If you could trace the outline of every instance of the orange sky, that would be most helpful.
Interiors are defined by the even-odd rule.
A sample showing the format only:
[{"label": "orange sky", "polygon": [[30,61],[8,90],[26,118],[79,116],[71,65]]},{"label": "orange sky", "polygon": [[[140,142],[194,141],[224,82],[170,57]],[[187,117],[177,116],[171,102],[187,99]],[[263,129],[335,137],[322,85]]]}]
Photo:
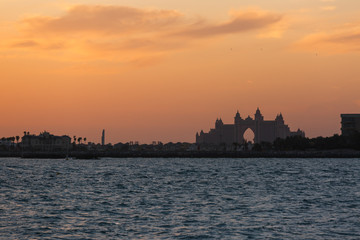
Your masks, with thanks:
[{"label": "orange sky", "polygon": [[360,112],[360,2],[356,0],[292,0],[196,1],[184,0],[180,1],[110,0],[41,1],[14,0],[0,2],[0,104],[2,111],[0,122],[0,136],[22,135],[25,130],[37,134],[44,129],[55,134],[86,137],[88,141],[99,142],[102,129],[106,129],[107,141],[112,143],[132,141],[147,143],[154,141],[195,141],[195,133],[201,130],[208,131],[218,117],[222,117],[225,123],[232,123],[237,109],[243,117],[254,114],[258,106],[266,119],[272,120],[280,111],[292,130],[303,129],[308,137],[329,136],[340,132],[340,114]]}]

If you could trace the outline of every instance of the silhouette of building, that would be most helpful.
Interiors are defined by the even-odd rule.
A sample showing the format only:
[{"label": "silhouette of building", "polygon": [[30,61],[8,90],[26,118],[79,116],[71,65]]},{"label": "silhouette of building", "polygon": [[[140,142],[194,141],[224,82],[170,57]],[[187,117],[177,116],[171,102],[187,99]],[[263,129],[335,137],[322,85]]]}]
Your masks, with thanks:
[{"label": "silhouette of building", "polygon": [[360,133],[360,114],[341,114],[341,120],[342,118],[341,124],[342,128],[341,126],[342,135],[347,136],[351,135],[357,132]]},{"label": "silhouette of building", "polygon": [[53,135],[48,132],[44,131],[38,135],[30,135],[29,133],[25,133],[22,139],[21,143],[21,147],[26,150],[48,151],[67,151],[71,146],[71,139],[70,137],[65,135],[61,136],[57,136]]},{"label": "silhouette of building", "polygon": [[15,146],[15,144],[14,140],[10,137],[6,138],[4,137],[0,139],[0,146],[7,146],[5,147]]},{"label": "silhouette of building", "polygon": [[104,146],[105,144],[105,131],[103,128],[101,140],[101,145]]},{"label": "silhouette of building", "polygon": [[276,119],[272,121],[265,120],[258,107],[253,119],[249,116],[243,120],[240,115],[238,110],[234,118],[234,124],[224,124],[221,119],[217,119],[215,123],[215,128],[206,133],[201,130],[200,134],[196,132],[196,144],[205,143],[218,144],[222,143],[231,144],[235,143],[242,144],[244,141],[244,133],[249,129],[253,130],[254,136],[254,143],[268,142],[272,142],[278,138],[284,138],[297,135],[305,137],[305,133],[299,129],[295,132],[291,132],[288,126],[284,122],[282,114],[277,115]]}]

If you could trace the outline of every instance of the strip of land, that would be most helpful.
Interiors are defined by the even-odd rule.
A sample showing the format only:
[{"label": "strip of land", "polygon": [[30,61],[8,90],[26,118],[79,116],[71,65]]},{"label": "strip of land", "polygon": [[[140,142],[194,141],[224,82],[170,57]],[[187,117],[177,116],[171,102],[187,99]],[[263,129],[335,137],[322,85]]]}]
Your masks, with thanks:
[{"label": "strip of land", "polygon": [[360,151],[354,150],[346,150],[343,149],[339,150],[315,151],[248,151],[230,152],[208,151],[203,151],[165,152],[143,152],[139,151],[127,152],[92,152],[84,151],[72,152],[69,154],[62,152],[0,152],[0,157],[13,158],[22,158],[31,159],[35,158],[46,159],[88,159],[111,158],[360,158]]}]

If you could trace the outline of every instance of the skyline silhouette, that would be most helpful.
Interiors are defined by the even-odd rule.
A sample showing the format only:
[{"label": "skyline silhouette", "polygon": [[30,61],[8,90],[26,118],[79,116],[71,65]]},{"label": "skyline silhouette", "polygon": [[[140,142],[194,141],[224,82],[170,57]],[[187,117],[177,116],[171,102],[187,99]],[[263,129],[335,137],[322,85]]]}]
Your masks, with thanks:
[{"label": "skyline silhouette", "polygon": [[[245,142],[256,144],[267,143],[272,143],[278,139],[285,139],[293,137],[297,137],[311,139],[312,137],[306,136],[305,132],[299,128],[295,131],[291,131],[289,126],[285,122],[282,113],[278,114],[274,120],[265,120],[259,108],[257,108],[253,118],[249,115],[245,118],[241,118],[239,111],[236,112],[234,119],[234,124],[224,124],[221,118],[217,118],[215,122],[215,128],[211,128],[208,133],[201,130],[200,132],[196,132],[195,141],[189,141],[186,143],[207,144],[213,144],[218,145],[225,144],[229,145],[234,144],[242,144]],[[341,114],[341,134],[334,133],[331,137],[336,137],[340,135],[347,137],[360,133],[360,114],[350,114]],[[55,139],[64,137],[71,139],[68,133],[63,133],[59,136],[52,135],[48,131],[44,130],[38,136],[28,131],[23,131],[25,139],[29,142],[29,141],[26,137],[34,137],[36,143],[38,137],[43,138],[50,135]],[[186,142],[178,140],[166,142],[156,141],[146,142],[142,142],[133,139],[122,142],[118,141],[114,143],[127,143],[131,145],[146,144],[155,145],[174,142],[177,143]],[[0,142],[6,145],[14,145],[19,143],[20,137],[19,135],[8,137],[1,136]],[[113,142],[106,143],[105,136],[105,129],[102,129],[100,141],[88,141],[89,145],[97,144],[101,146],[112,145]],[[73,144],[82,144],[82,141],[87,142],[87,138],[74,135],[73,138]],[[316,138],[326,138],[329,136],[318,136]]]},{"label": "skyline silhouette", "polygon": [[[196,143],[221,144],[221,143],[232,144],[234,143],[241,144],[247,141],[260,144],[263,142],[273,143],[277,138],[284,139],[293,136],[297,136],[305,138],[305,132],[299,129],[296,131],[290,131],[289,126],[285,122],[282,113],[278,114],[274,120],[265,120],[258,107],[253,118],[249,115],[246,117],[241,117],[239,111],[236,112],[233,124],[224,124],[221,118],[216,120],[215,124],[215,128],[213,128],[208,132],[201,131],[196,133]],[[252,131],[253,139],[245,139],[248,131]]]},{"label": "skyline silhouette", "polygon": [[[277,114],[274,121],[270,120],[264,121],[264,118],[258,107],[253,119],[249,115],[246,117],[242,115],[245,118],[241,118],[238,110],[234,119],[239,118],[238,121],[242,121],[241,129],[238,134],[239,142],[242,142],[242,138],[255,143],[260,141],[271,142],[277,138],[277,137],[284,138],[297,135],[305,137],[305,132],[298,127],[296,131],[291,131],[288,125],[284,123],[284,121],[282,113]],[[210,131],[207,133],[203,130],[207,127],[200,127],[201,131],[197,130],[194,139],[194,132],[191,140],[184,140],[175,136],[171,136],[169,141],[160,140],[161,137],[155,135],[150,137],[148,141],[142,141],[135,137],[135,133],[126,139],[121,136],[117,136],[109,130],[110,139],[107,143],[128,142],[139,142],[142,144],[150,144],[154,142],[197,142],[201,143],[206,138],[212,139],[213,137],[204,137],[212,134],[217,140],[218,138],[214,136],[221,130],[224,139],[229,139],[224,142],[231,142],[230,139],[236,139],[235,137],[233,128],[235,125],[223,123],[223,119],[221,117],[216,119],[214,129],[209,126]],[[352,113],[348,114],[341,113],[339,117],[338,127],[339,131],[326,135],[320,135],[306,134],[306,137],[314,138],[315,137],[328,137],[341,134],[343,120],[340,119],[346,117],[344,116],[356,117],[356,125],[358,129],[358,119],[360,114]],[[89,132],[97,131],[96,136],[91,138],[85,138],[90,142],[105,145],[105,129],[93,129]],[[273,136],[268,134],[262,137],[261,138],[255,127],[255,121],[260,118],[264,123],[260,132],[274,132],[274,126],[279,125],[279,132]],[[44,129],[37,132],[41,133],[50,131],[56,135],[64,135],[73,136],[75,142],[78,140],[83,140],[83,136],[79,139],[71,132],[65,132],[54,129],[49,130],[44,128],[39,128]],[[21,134],[17,134],[4,135],[1,137],[10,136],[6,138],[13,138],[14,143]],[[27,135],[32,134],[37,131],[28,131],[17,131]],[[87,136],[92,135],[88,132],[83,132],[83,135]],[[202,125],[207,126],[212,121],[208,121]],[[220,142],[214,140],[215,142],[220,143]],[[195,127],[191,127],[192,130]],[[261,140],[255,140],[257,139],[263,139]]]}]

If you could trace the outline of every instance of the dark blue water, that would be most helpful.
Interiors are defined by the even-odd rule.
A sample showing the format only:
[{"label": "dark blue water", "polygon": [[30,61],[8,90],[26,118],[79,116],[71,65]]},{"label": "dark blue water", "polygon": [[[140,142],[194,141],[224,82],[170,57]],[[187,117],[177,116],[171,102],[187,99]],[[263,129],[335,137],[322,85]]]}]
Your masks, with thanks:
[{"label": "dark blue water", "polygon": [[113,159],[91,160],[42,160],[0,159],[0,239],[207,239],[360,239],[360,159]]}]

